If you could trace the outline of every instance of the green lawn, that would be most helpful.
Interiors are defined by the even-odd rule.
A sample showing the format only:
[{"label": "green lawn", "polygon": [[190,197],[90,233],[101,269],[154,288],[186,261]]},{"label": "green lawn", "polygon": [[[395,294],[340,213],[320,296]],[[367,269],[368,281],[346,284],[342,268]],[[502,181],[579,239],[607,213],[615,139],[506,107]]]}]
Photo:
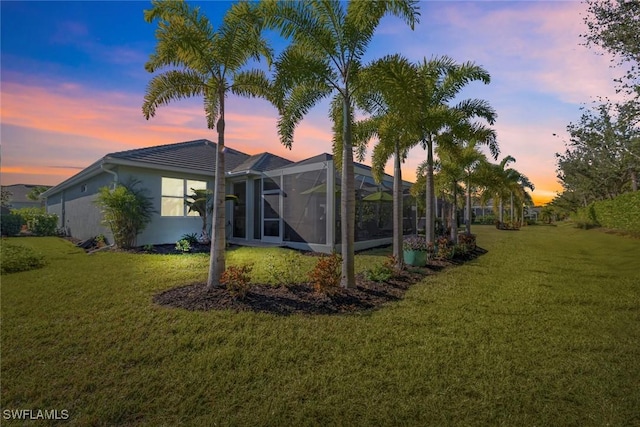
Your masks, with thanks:
[{"label": "green lawn", "polygon": [[[4,409],[67,409],[71,425],[363,425],[396,425],[619,426],[640,425],[640,240],[573,228],[539,226],[511,232],[476,226],[479,245],[490,252],[472,262],[440,272],[415,285],[403,300],[370,313],[344,316],[300,316],[280,317],[264,314],[224,312],[190,312],[153,306],[150,299],[157,291],[205,279],[206,255],[169,256],[104,253],[85,255],[67,242],[52,238],[9,239],[11,243],[31,246],[46,257],[46,268],[2,276],[1,391],[2,425],[19,425],[4,419]],[[282,250],[231,250],[231,264],[282,257]],[[373,255],[358,256],[359,269],[383,260],[379,250]]]}]

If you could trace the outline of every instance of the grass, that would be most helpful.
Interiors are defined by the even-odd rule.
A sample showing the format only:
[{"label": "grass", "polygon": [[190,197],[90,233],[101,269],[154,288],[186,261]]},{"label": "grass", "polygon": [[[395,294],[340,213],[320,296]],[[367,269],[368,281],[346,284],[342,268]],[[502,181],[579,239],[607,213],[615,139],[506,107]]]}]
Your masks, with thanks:
[{"label": "grass", "polygon": [[[586,425],[640,425],[640,274],[637,263],[640,240],[564,227],[527,227],[518,232],[507,232],[476,226],[479,245],[490,252],[474,261],[430,276],[409,291],[405,299],[374,312],[344,316],[300,316],[280,317],[264,314],[224,312],[189,312],[152,306],[151,296],[162,289],[205,279],[207,257],[198,255],[163,256],[108,253],[85,255],[66,242],[52,238],[9,239],[12,244],[37,248],[48,264],[42,269],[2,276],[2,409],[68,409],[71,425]],[[283,250],[242,248],[229,252],[229,264],[239,264],[283,257]],[[384,262],[384,250],[357,256],[359,270]],[[312,257],[300,257],[303,268],[311,268]]]},{"label": "grass", "polygon": [[23,271],[27,271],[38,268],[43,267],[45,263],[42,255],[35,250],[29,247],[2,242],[0,245],[0,253],[1,259],[0,274],[8,274]]}]

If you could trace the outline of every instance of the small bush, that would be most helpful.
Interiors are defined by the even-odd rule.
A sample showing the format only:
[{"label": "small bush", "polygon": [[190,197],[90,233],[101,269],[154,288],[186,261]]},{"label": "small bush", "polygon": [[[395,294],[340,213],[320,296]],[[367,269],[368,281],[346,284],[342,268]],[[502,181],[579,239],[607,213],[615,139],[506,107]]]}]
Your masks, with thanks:
[{"label": "small bush", "polygon": [[188,234],[185,234],[181,237],[180,241],[186,240],[189,244],[191,246],[197,245],[199,242],[197,233],[192,233]]},{"label": "small bush", "polygon": [[153,253],[155,252],[155,248],[153,244],[147,244],[142,247],[142,250],[147,253]]},{"label": "small bush", "polygon": [[276,258],[268,258],[265,262],[265,268],[269,283],[282,286],[286,286],[300,282],[300,278],[303,277],[303,273],[301,269],[300,255],[293,251],[289,251],[284,256]]},{"label": "small bush", "polygon": [[445,236],[441,236],[443,237],[438,238],[437,245],[437,257],[441,259],[449,260],[453,258],[455,247],[451,245],[449,239]]},{"label": "small bush", "polygon": [[40,216],[46,213],[45,209],[40,207],[36,208],[32,207],[24,207],[26,208],[14,209],[11,213],[21,216],[23,221],[23,225],[27,225],[26,226],[28,230],[33,231],[35,227],[36,219]]},{"label": "small bush", "polygon": [[31,270],[44,266],[45,262],[43,256],[37,253],[31,249],[26,247],[14,245],[4,242],[2,243],[1,258],[1,273],[5,274]]},{"label": "small bush", "polygon": [[334,253],[329,256],[323,255],[319,258],[314,268],[309,275],[310,282],[312,283],[316,292],[328,294],[335,292],[340,287],[341,271],[341,264],[342,260],[340,255]]},{"label": "small bush", "polygon": [[35,234],[39,236],[53,236],[57,235],[57,229],[58,219],[57,215],[53,214],[48,214],[44,213],[39,215],[34,218],[33,227],[31,230]]},{"label": "small bush", "polygon": [[463,233],[458,235],[458,242],[461,248],[465,253],[474,251],[477,247],[476,242],[476,235]]},{"label": "small bush", "polygon": [[1,234],[4,236],[14,236],[19,234],[22,226],[24,222],[23,218],[19,215],[13,214],[5,214],[0,216],[0,222]]},{"label": "small bush", "polygon": [[221,278],[221,283],[225,285],[230,294],[235,298],[244,299],[250,287],[250,273],[252,269],[252,266],[244,265],[246,266],[229,266],[224,272]]},{"label": "small bush", "polygon": [[125,185],[120,184],[113,190],[108,187],[101,187],[95,202],[101,210],[103,215],[103,224],[111,229],[116,247],[123,248],[134,248],[137,235],[141,233],[151,221],[153,212],[153,197],[147,196],[148,190],[136,188],[140,181],[132,180]]},{"label": "small bush", "polygon": [[386,264],[378,265],[365,271],[365,277],[369,280],[377,282],[384,282],[391,279],[394,275],[394,270]]},{"label": "small bush", "polygon": [[190,252],[191,250],[191,245],[188,240],[184,239],[177,241],[175,246],[175,250],[181,252]]},{"label": "small bush", "polygon": [[474,222],[475,224],[490,225],[494,225],[497,220],[496,216],[494,215],[489,214],[489,215],[480,216],[476,217]]}]

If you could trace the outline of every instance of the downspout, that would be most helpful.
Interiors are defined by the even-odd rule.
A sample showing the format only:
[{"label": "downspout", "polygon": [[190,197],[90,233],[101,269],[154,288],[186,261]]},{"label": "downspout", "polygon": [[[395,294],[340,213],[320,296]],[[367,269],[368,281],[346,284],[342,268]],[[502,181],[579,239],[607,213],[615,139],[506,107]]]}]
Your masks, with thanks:
[{"label": "downspout", "polygon": [[112,190],[115,189],[116,185],[118,184],[119,180],[118,174],[114,171],[106,168],[104,163],[101,164],[101,169],[106,172],[114,176],[113,184],[112,186]]},{"label": "downspout", "polygon": [[[106,168],[104,163],[101,164],[101,169],[106,172],[110,174],[114,177],[111,190],[115,190],[119,180],[118,174],[116,172]],[[110,248],[115,246],[115,241],[110,245],[106,246],[106,248]]]}]

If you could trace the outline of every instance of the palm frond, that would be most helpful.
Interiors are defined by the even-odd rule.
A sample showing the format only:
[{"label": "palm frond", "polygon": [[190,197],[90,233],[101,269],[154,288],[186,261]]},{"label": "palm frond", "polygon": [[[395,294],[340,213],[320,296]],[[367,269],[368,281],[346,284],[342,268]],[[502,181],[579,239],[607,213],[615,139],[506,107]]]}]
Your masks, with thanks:
[{"label": "palm frond", "polygon": [[172,70],[161,74],[154,76],[147,86],[142,109],[144,115],[146,119],[155,116],[156,111],[159,106],[167,105],[172,101],[200,95],[204,95],[207,90],[207,84],[202,75],[194,71],[187,70],[183,71]]},{"label": "palm frond", "polygon": [[305,84],[299,84],[290,90],[287,98],[283,101],[278,122],[278,131],[281,142],[286,147],[290,149],[293,143],[293,134],[296,126],[312,107],[321,99],[330,93],[330,89],[322,82],[308,82]]}]

